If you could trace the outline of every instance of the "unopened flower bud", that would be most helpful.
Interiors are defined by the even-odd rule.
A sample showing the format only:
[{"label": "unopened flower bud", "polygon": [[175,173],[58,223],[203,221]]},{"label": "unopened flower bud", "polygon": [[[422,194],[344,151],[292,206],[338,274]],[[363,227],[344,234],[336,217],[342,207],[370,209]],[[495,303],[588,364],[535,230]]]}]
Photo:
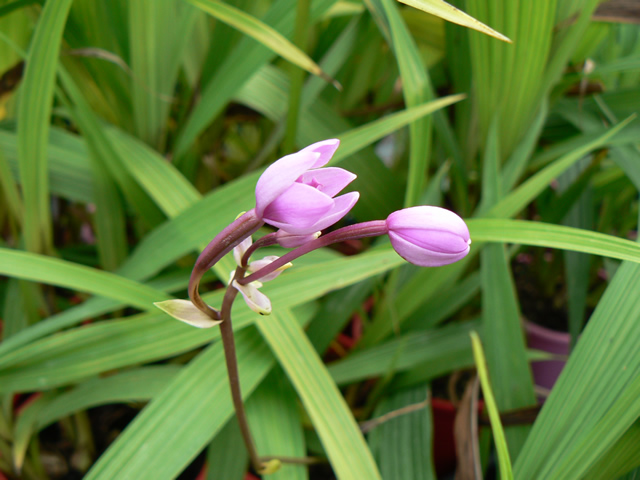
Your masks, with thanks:
[{"label": "unopened flower bud", "polygon": [[410,263],[426,267],[441,266],[453,263],[465,257],[469,253],[471,241],[468,228],[464,221],[456,214],[443,208],[431,206],[417,206],[393,212],[386,220],[388,231],[392,246],[399,255]]}]

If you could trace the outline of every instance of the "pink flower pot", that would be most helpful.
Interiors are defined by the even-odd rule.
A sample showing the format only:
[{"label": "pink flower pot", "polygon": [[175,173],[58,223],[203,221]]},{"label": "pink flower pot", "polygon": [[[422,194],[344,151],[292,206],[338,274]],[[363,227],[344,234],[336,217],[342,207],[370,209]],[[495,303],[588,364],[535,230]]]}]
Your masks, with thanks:
[{"label": "pink flower pot", "polygon": [[[530,322],[525,322],[525,329],[527,337],[527,347],[558,355],[569,356],[570,335],[568,333],[558,332],[535,324]],[[550,391],[560,374],[566,362],[565,360],[547,360],[532,362],[532,368],[535,386],[536,385]]]}]

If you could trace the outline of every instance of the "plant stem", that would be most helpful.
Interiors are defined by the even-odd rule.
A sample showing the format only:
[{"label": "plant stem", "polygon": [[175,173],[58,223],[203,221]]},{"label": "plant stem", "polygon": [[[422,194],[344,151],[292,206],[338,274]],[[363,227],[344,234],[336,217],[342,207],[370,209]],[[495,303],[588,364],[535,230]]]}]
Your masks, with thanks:
[{"label": "plant stem", "polygon": [[242,267],[246,268],[249,262],[251,256],[257,249],[268,246],[275,245],[277,242],[276,237],[276,233],[274,232],[266,235],[262,237],[252,244],[247,250],[244,254],[241,260]]},{"label": "plant stem", "polygon": [[224,317],[215,309],[206,304],[199,295],[199,284],[202,277],[210,268],[244,239],[259,229],[265,223],[256,216],[254,208],[242,215],[220,232],[207,246],[198,257],[191,273],[188,289],[188,293],[191,300],[195,306],[214,320],[219,320]]},{"label": "plant stem", "polygon": [[288,253],[256,272],[244,278],[237,279],[239,284],[244,285],[261,278],[273,272],[284,265],[316,249],[346,240],[385,235],[388,231],[385,220],[377,220],[348,226],[334,231],[309,242]]},{"label": "plant stem", "polygon": [[[256,449],[246,416],[241,390],[234,336],[231,317],[231,309],[234,300],[238,293],[237,289],[233,287],[230,282],[225,293],[222,304],[221,315],[223,320],[220,326],[220,330],[232,399],[236,415],[247,451],[248,451],[251,463],[255,471],[259,473],[263,467],[262,463]],[[234,279],[239,280],[244,276],[245,268],[238,267],[235,272]]]}]

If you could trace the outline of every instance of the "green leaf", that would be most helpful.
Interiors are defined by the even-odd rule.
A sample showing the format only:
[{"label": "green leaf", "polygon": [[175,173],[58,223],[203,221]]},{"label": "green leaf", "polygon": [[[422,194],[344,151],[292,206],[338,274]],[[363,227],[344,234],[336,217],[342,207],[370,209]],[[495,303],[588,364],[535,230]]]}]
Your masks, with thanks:
[{"label": "green leaf", "polygon": [[108,170],[102,165],[99,154],[91,147],[91,157],[93,196],[96,212],[93,216],[96,236],[96,242],[101,265],[107,270],[114,271],[123,261],[127,255],[127,245],[125,213],[120,194],[114,181],[109,174]]},{"label": "green leaf", "polygon": [[98,406],[116,403],[145,402],[160,394],[166,387],[181,371],[182,367],[177,365],[158,365],[138,368],[122,372],[102,378],[95,378],[81,384],[73,389],[58,395],[43,407],[37,417],[36,429],[40,430],[57,421],[75,412]]},{"label": "green leaf", "polygon": [[[201,195],[193,185],[170,163],[160,156],[157,152],[135,138],[116,128],[107,128],[106,133],[106,139],[109,140],[115,152],[123,159],[122,164],[139,185],[144,189],[154,202],[169,218],[173,218],[201,199]],[[135,159],[135,161],[123,161],[126,159]]]},{"label": "green leaf", "polygon": [[[249,424],[260,456],[273,456],[297,458],[303,458],[306,454],[305,442],[302,421],[295,392],[280,368],[274,368],[256,390],[246,403],[246,410]],[[304,480],[309,478],[308,468],[304,465],[282,463],[278,471],[268,477],[274,480]]]},{"label": "green leaf", "polygon": [[222,2],[215,0],[187,0],[219,20],[241,31],[301,68],[321,77],[330,82],[335,82],[306,54],[287,39],[275,29],[242,11]]},{"label": "green leaf", "polygon": [[499,217],[510,217],[516,214],[538,195],[549,183],[582,157],[591,151],[606,145],[609,140],[617,133],[634,120],[635,116],[634,114],[596,138],[584,144],[568,153],[530,178],[516,189],[504,197],[486,214],[486,216]]},{"label": "green leaf", "polygon": [[[399,12],[396,2],[392,0],[375,0],[370,7],[375,19],[379,24],[395,54],[402,79],[403,96],[407,105],[413,107],[435,97],[427,70],[421,58],[416,44]],[[416,205],[421,194],[428,171],[429,161],[431,153],[432,127],[431,119],[426,118],[414,121],[410,126],[410,145],[409,170],[407,178],[407,188],[404,201],[404,207]]]},{"label": "green leaf", "polygon": [[93,153],[104,169],[108,171],[112,177],[118,184],[123,195],[138,214],[147,224],[154,226],[160,223],[164,218],[162,214],[128,172],[127,165],[133,163],[127,157],[121,157],[111,141],[106,137],[104,125],[90,107],[82,91],[76,83],[74,78],[64,69],[60,68],[58,73],[65,90],[74,106],[72,113]]},{"label": "green leaf", "polygon": [[31,436],[35,433],[37,418],[41,411],[50,401],[56,395],[53,393],[47,393],[35,399],[17,418],[13,433],[13,441],[12,450],[13,464],[16,471],[20,473],[23,465]]},{"label": "green leaf", "polygon": [[392,373],[405,371],[418,366],[432,378],[458,368],[466,367],[472,364],[471,350],[465,341],[468,337],[470,330],[479,328],[479,324],[475,322],[452,323],[442,328],[409,333],[394,339],[352,353],[343,359],[331,363],[328,367],[329,372],[336,383],[340,385],[344,385]]},{"label": "green leaf", "polygon": [[52,224],[50,207],[47,158],[46,154],[57,66],[63,29],[73,0],[61,0],[46,3],[41,13],[30,47],[23,80],[19,105],[17,130],[18,138],[18,152],[20,163],[20,174],[26,215],[24,221],[24,234],[26,249],[35,252],[50,251],[52,247]]},{"label": "green leaf", "polygon": [[340,147],[334,156],[331,162],[335,163],[340,161],[360,150],[366,145],[369,145],[376,141],[416,120],[462,100],[467,96],[463,94],[453,95],[430,101],[384,117],[348,131],[338,136],[341,141]]},{"label": "green leaf", "polygon": [[476,332],[471,332],[470,334],[474,358],[484,397],[489,416],[497,452],[500,476],[501,480],[511,480],[514,478],[512,470],[511,462],[503,428],[501,423],[499,411],[494,397],[492,391],[482,345]]},{"label": "green leaf", "polygon": [[[91,183],[91,173],[86,145],[78,135],[71,134],[54,127],[50,129],[47,151],[48,161],[48,175],[51,193],[76,202],[89,203],[93,201],[93,191]],[[0,128],[0,146],[7,159],[14,178],[19,182],[19,165],[17,147],[18,141],[16,133]]]},{"label": "green leaf", "polygon": [[14,180],[8,161],[1,149],[0,150],[0,194],[3,198],[6,205],[7,209],[18,223],[22,222],[23,214],[23,203],[15,181]]},{"label": "green leaf", "polygon": [[[512,410],[536,404],[533,383],[526,355],[526,347],[522,330],[520,310],[514,282],[510,272],[509,261],[504,245],[500,244],[485,245],[481,252],[482,305],[483,331],[487,353],[486,358],[498,407],[502,411]],[[499,121],[499,116],[495,116],[489,130],[483,164],[483,206],[493,206],[502,196],[501,176],[499,172],[500,159],[498,135]],[[516,459],[530,429],[528,425],[509,426],[505,432],[511,458]]]},{"label": "green leaf", "polygon": [[3,17],[9,14],[15,10],[28,6],[32,4],[37,3],[38,0],[16,0],[12,2],[4,5],[0,9],[0,17]]},{"label": "green leaf", "polygon": [[22,251],[0,248],[0,273],[7,276],[60,286],[111,298],[118,300],[145,310],[150,310],[153,302],[168,298],[164,293],[129,279],[110,273],[58,259]]},{"label": "green leaf", "polygon": [[232,417],[222,429],[217,433],[207,449],[207,461],[209,465],[207,472],[207,480],[244,480],[249,459],[239,426],[235,417]]},{"label": "green leaf", "polygon": [[637,376],[610,407],[604,415],[588,434],[581,437],[567,454],[564,459],[549,478],[558,479],[567,478],[568,474],[579,478],[588,472],[602,455],[615,444],[640,416],[640,376]]},{"label": "green leaf", "polygon": [[96,378],[88,381],[76,388],[67,392],[59,394],[48,393],[28,405],[19,415],[15,430],[14,453],[14,462],[19,469],[24,459],[30,438],[38,432],[53,423],[76,412],[97,406],[118,403],[147,401],[163,390],[179,371],[180,367],[172,365],[163,365],[140,368],[121,373],[104,378]]},{"label": "green leaf", "polygon": [[429,390],[427,385],[421,385],[411,389],[393,392],[382,401],[374,412],[375,417],[379,417],[389,413],[398,413],[402,409],[422,404],[421,409],[408,413],[404,413],[385,421],[371,432],[369,441],[378,461],[383,478],[391,479],[431,480],[436,478],[433,462],[433,447],[432,443],[433,431]]},{"label": "green leaf", "polygon": [[[219,342],[206,349],[190,362],[164,390],[152,400],[98,460],[84,478],[88,480],[122,478],[151,479],[176,477],[196,456],[233,415],[233,407],[226,374],[222,346]],[[274,363],[273,358],[257,333],[250,328],[236,334],[236,344],[243,396],[248,397],[272,367]]]},{"label": "green leaf", "polygon": [[[483,247],[481,254],[482,297],[483,333],[487,350],[486,358],[499,411],[513,410],[536,404],[533,382],[526,354],[526,348],[521,323],[519,304],[504,245],[500,244],[494,244]],[[531,428],[527,425],[508,426],[505,432],[511,458],[516,459]]]},{"label": "green leaf", "polygon": [[331,378],[321,360],[290,311],[280,308],[271,317],[256,321],[256,325],[294,386],[320,438],[337,477],[345,479],[372,479],[380,478],[379,472],[355,420],[340,392]]},{"label": "green leaf", "polygon": [[530,221],[503,219],[471,219],[466,222],[469,227],[472,240],[476,242],[489,242],[510,243],[563,249],[587,253],[636,262],[640,262],[640,244],[621,238],[596,232],[558,225]]},{"label": "green leaf", "polygon": [[[596,480],[602,478],[617,478],[620,480],[635,480],[640,473],[638,466],[640,466],[640,451],[638,451],[637,446],[640,439],[640,422],[636,421],[632,427],[605,453],[591,469],[585,478],[592,480]],[[627,476],[621,477],[625,472]]]},{"label": "green leaf", "polygon": [[181,1],[173,0],[140,0],[128,3],[129,17],[129,30],[128,35],[131,59],[133,116],[136,133],[141,140],[161,151],[164,147],[169,115],[179,69],[183,60],[184,51],[190,40],[189,34],[194,24],[198,10]]},{"label": "green leaf", "polygon": [[597,306],[534,425],[531,433],[515,465],[516,478],[525,480],[551,477],[569,457],[578,452],[577,447],[587,446],[581,442],[602,442],[596,448],[601,452],[615,446],[617,435],[630,427],[633,416],[640,414],[640,405],[637,394],[640,359],[635,353],[640,339],[640,324],[633,320],[640,316],[640,265],[628,262],[621,265]]},{"label": "green leaf", "polygon": [[[274,56],[271,50],[249,38],[243,38],[233,50],[225,59],[209,82],[202,89],[202,96],[180,132],[175,144],[175,153],[177,157],[182,156],[193,144],[198,136],[220,113],[233,96],[250,77]],[[292,0],[278,0],[272,4],[270,8],[261,21],[267,24],[286,37],[293,31],[293,27],[296,1]],[[313,22],[332,5],[333,1],[313,2],[310,18]]]},{"label": "green leaf", "polygon": [[[180,323],[160,312],[152,312],[125,319],[114,319],[77,328],[39,340],[0,356],[0,391],[28,391],[63,385],[109,370],[165,358],[199,347],[219,337],[219,329],[197,329]],[[387,249],[345,259],[341,258],[304,267],[294,268],[279,277],[277,281],[263,287],[273,304],[275,311],[303,304],[321,296],[334,289],[343,287],[383,272],[404,262],[394,251]],[[249,325],[257,316],[238,301],[233,311],[235,329],[239,330]],[[222,302],[222,290],[212,294],[204,295],[203,299],[209,304],[218,305]],[[101,362],[94,361],[99,350]]]},{"label": "green leaf", "polygon": [[503,41],[511,43],[511,40],[500,33],[487,26],[481,22],[451,5],[441,0],[398,0],[403,3],[410,6],[439,17],[443,19],[475,30]]}]

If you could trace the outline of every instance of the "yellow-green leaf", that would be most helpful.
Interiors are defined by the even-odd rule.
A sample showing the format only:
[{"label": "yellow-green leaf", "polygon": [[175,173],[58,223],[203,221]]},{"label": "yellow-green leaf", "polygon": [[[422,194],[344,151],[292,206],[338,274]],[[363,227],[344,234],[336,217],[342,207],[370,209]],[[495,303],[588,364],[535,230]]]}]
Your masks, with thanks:
[{"label": "yellow-green leaf", "polygon": [[301,68],[321,77],[337,86],[336,81],[329,76],[307,55],[276,30],[252,16],[236,8],[217,0],[189,0],[189,2],[203,10],[219,20],[235,28],[254,39]]},{"label": "yellow-green leaf", "polygon": [[400,2],[415,8],[439,17],[450,22],[473,29],[503,41],[511,43],[510,39],[448,3],[441,0],[399,0]]}]

